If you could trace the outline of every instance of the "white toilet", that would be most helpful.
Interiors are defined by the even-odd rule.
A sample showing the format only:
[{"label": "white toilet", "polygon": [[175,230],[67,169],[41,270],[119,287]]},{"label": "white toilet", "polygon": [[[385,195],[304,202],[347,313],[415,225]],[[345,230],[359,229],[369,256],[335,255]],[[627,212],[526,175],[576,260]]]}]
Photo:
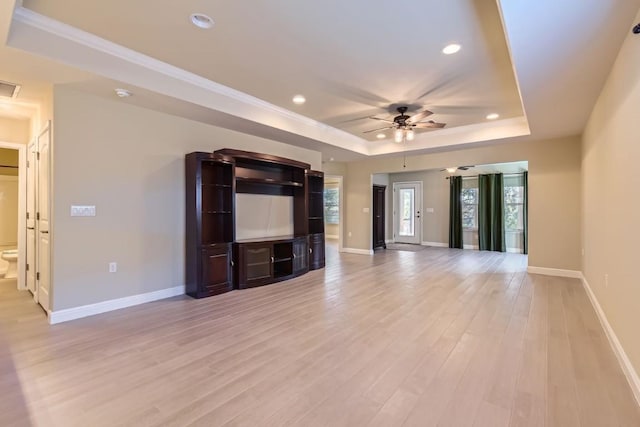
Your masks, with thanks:
[{"label": "white toilet", "polygon": [[8,262],[8,266],[3,278],[10,279],[17,277],[17,272],[18,250],[16,249],[11,250],[6,250],[1,252],[0,257],[7,262]]}]

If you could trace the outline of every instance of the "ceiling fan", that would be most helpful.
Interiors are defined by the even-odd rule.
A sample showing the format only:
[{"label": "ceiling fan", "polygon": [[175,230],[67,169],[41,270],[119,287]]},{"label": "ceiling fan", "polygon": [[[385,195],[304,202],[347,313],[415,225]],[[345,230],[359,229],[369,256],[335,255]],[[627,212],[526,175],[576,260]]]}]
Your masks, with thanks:
[{"label": "ceiling fan", "polygon": [[[374,129],[363,132],[368,133],[390,129],[394,129],[396,132],[396,142],[400,142],[404,138],[408,140],[412,140],[414,135],[413,132],[414,129],[439,129],[443,128],[447,125],[443,123],[438,123],[431,120],[426,122],[420,122],[434,113],[426,109],[411,116],[404,114],[408,111],[408,106],[401,106],[396,109],[399,114],[391,120],[374,117],[368,117],[371,119],[381,121],[389,124],[388,126],[381,128]],[[400,141],[398,139],[400,135]]]}]

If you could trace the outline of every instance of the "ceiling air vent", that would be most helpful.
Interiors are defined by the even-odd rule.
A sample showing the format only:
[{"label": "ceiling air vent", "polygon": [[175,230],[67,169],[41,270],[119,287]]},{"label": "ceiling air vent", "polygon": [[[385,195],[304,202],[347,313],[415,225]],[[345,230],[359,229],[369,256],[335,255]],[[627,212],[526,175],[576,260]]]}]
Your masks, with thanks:
[{"label": "ceiling air vent", "polygon": [[2,97],[15,98],[20,90],[20,85],[19,85],[12,83],[1,81],[0,82],[0,97]]}]

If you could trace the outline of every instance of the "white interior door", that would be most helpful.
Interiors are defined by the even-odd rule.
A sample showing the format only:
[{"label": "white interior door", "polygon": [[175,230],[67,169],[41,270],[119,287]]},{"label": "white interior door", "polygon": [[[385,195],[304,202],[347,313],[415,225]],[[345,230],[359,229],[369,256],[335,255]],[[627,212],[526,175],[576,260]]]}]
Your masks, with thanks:
[{"label": "white interior door", "polygon": [[422,182],[407,182],[405,183],[394,183],[394,192],[393,196],[394,202],[394,241],[400,243],[420,244],[422,231],[421,218],[422,200],[421,202],[422,190]]},{"label": "white interior door", "polygon": [[50,215],[49,192],[50,161],[51,125],[49,124],[38,138],[37,173],[36,223],[37,247],[37,255],[36,259],[37,267],[36,273],[37,289],[37,300],[46,311],[49,311],[51,298],[50,285]]},{"label": "white interior door", "polygon": [[27,169],[26,204],[27,208],[26,219],[27,232],[26,233],[26,286],[33,294],[37,298],[36,285],[36,271],[37,267],[36,260],[37,245],[36,226],[36,192],[37,184],[36,180],[37,160],[37,140],[34,140],[27,145]]}]

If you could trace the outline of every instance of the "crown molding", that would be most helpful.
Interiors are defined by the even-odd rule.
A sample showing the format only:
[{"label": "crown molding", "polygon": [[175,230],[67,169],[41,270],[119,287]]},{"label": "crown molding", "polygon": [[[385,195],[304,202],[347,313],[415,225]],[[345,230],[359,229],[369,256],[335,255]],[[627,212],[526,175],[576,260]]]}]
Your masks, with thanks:
[{"label": "crown molding", "polygon": [[194,107],[205,108],[215,117],[226,118],[220,126],[246,133],[248,127],[252,129],[249,133],[271,139],[279,139],[281,134],[289,136],[281,141],[302,146],[303,142],[296,140],[296,136],[318,144],[317,150],[321,150],[321,144],[327,145],[367,156],[415,152],[438,148],[449,147],[521,136],[531,134],[526,116],[456,127],[419,135],[409,146],[388,141],[373,142],[273,104],[102,38],[23,7],[16,7],[13,14],[12,29],[7,45],[110,79],[184,102]]},{"label": "crown molding", "polygon": [[17,7],[14,13],[12,34],[8,41],[9,46],[52,59],[101,76],[136,86],[242,119],[261,124],[362,154],[368,154],[367,140],[234,89],[215,82],[193,73],[102,38],[23,7]]}]

